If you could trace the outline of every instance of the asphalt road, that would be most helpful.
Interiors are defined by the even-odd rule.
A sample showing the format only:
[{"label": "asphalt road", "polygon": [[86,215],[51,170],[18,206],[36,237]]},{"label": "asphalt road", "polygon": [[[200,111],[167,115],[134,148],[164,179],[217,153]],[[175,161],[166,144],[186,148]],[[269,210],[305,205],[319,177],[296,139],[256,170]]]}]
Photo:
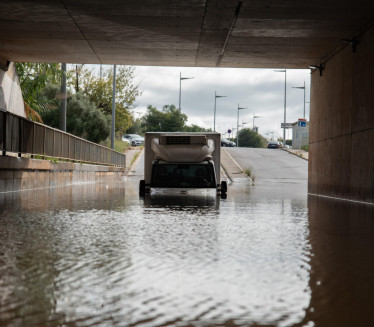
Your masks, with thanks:
[{"label": "asphalt road", "polygon": [[255,185],[257,189],[262,189],[267,196],[274,197],[281,197],[286,196],[292,198],[301,196],[306,198],[307,194],[308,168],[308,161],[282,150],[276,149],[235,148],[226,148],[230,154],[244,171],[249,169]]}]

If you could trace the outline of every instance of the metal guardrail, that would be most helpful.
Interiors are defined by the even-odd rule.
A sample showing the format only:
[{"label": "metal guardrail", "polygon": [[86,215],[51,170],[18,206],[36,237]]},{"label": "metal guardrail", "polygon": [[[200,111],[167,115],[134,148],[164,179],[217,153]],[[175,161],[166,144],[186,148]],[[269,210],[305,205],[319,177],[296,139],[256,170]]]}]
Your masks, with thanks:
[{"label": "metal guardrail", "polygon": [[0,111],[0,150],[4,156],[8,152],[18,153],[19,158],[23,154],[27,155],[49,157],[93,164],[112,165],[122,167],[126,167],[126,156],[118,152],[103,146],[88,141],[70,134],[30,120],[20,116],[7,112]]}]

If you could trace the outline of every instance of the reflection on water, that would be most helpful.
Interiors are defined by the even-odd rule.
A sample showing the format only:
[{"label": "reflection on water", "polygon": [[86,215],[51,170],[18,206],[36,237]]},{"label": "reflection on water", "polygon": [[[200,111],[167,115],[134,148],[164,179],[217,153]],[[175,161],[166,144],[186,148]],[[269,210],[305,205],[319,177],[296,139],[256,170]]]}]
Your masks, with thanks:
[{"label": "reflection on water", "polygon": [[180,194],[175,195],[167,194],[152,194],[152,196],[146,196],[144,199],[144,207],[149,208],[167,208],[171,210],[194,212],[199,215],[206,214],[217,214],[217,212],[210,210],[218,210],[220,205],[220,197],[216,195],[215,191],[212,193],[207,195],[198,193],[196,194],[192,193],[184,195]]},{"label": "reflection on water", "polygon": [[333,201],[312,196],[309,199],[309,225],[310,233],[309,240],[313,250],[313,255],[310,262],[312,269],[309,283],[312,294],[311,302],[307,311],[307,319],[315,322],[317,326],[373,326],[374,318],[374,226],[374,215],[373,206],[347,203],[342,201]]},{"label": "reflection on water", "polygon": [[[361,324],[350,324],[364,327],[373,295],[372,267],[374,248],[372,213],[355,208],[350,211],[333,207],[314,198],[309,201],[309,221],[306,201],[287,199],[276,200],[253,198],[243,186],[231,188],[230,196],[225,201],[214,196],[194,195],[179,196],[159,195],[139,199],[135,187],[109,186],[102,185],[61,188],[47,191],[13,193],[0,199],[4,203],[0,216],[0,326],[289,326],[347,326],[348,314],[362,312]],[[345,305],[357,309],[345,313]]]}]

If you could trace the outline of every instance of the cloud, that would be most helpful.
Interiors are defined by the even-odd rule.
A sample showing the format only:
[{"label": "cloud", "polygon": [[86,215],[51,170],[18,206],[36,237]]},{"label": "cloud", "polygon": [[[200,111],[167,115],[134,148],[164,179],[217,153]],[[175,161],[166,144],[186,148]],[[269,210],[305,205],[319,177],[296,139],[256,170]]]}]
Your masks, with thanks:
[{"label": "cloud", "polygon": [[[238,106],[247,108],[239,111],[239,124],[246,123],[244,127],[252,127],[254,114],[260,117],[255,120],[255,125],[259,126],[259,132],[264,135],[274,132],[276,137],[284,135],[280,126],[284,119],[284,73],[275,72],[271,69],[225,68],[172,67],[135,66],[135,83],[143,93],[136,101],[136,107],[134,111],[137,117],[145,113],[148,105],[152,105],[160,109],[165,105],[173,104],[178,108],[179,100],[179,87],[180,83],[179,76],[195,78],[182,81],[181,98],[181,110],[188,115],[188,124],[195,124],[213,129],[214,113],[214,93],[227,96],[216,100],[216,130],[223,133],[232,128],[236,130],[238,110]],[[298,118],[302,118],[304,109],[304,93],[302,89],[295,89],[291,87],[306,85],[306,117],[309,118],[310,70],[295,70],[289,69],[287,73],[287,122],[295,122]],[[99,73],[100,65],[87,65],[91,69]],[[109,65],[103,65],[110,69]]]},{"label": "cloud", "polygon": [[[226,97],[216,99],[216,130],[223,133],[237,125],[238,105],[248,108],[239,112],[239,123],[246,122],[248,127],[253,127],[253,114],[261,116],[254,121],[262,134],[274,131],[277,136],[281,136],[283,132],[280,126],[284,119],[284,73],[275,72],[271,69],[246,69],[212,68],[160,67],[137,66],[136,71],[136,82],[144,93],[137,100],[136,112],[145,112],[147,105],[152,105],[160,109],[166,104],[175,104],[178,108],[179,98],[180,72],[183,77],[195,77],[181,82],[181,110],[189,116],[189,122],[213,129],[215,92]],[[306,82],[306,101],[309,102],[310,79],[310,70],[287,70],[287,122],[293,122],[303,116],[304,94],[302,89],[293,89],[292,86],[303,86]],[[309,103],[306,107],[307,117],[309,112]]]}]

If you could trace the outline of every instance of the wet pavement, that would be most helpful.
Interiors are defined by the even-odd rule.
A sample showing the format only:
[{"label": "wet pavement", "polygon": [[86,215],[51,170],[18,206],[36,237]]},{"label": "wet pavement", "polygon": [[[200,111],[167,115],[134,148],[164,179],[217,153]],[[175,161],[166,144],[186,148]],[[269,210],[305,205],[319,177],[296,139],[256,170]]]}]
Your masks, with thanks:
[{"label": "wet pavement", "polygon": [[[222,199],[213,193],[192,193],[185,195],[155,193],[142,199],[138,195],[138,182],[142,175],[142,160],[134,169],[133,174],[121,183],[110,185],[83,185],[28,192],[1,194],[3,206],[0,212],[0,326],[268,326],[371,326],[374,316],[371,310],[374,303],[374,225],[372,207],[310,197],[306,193],[306,178],[301,177],[305,160],[290,155],[295,161],[291,164],[275,152],[236,154],[237,162],[247,163],[256,173],[255,183],[230,183],[227,199]],[[263,160],[278,161],[283,172],[276,171],[277,179],[263,175],[255,163],[260,153]],[[292,179],[288,172],[293,169],[300,170]],[[273,164],[263,163],[271,169]]]}]

